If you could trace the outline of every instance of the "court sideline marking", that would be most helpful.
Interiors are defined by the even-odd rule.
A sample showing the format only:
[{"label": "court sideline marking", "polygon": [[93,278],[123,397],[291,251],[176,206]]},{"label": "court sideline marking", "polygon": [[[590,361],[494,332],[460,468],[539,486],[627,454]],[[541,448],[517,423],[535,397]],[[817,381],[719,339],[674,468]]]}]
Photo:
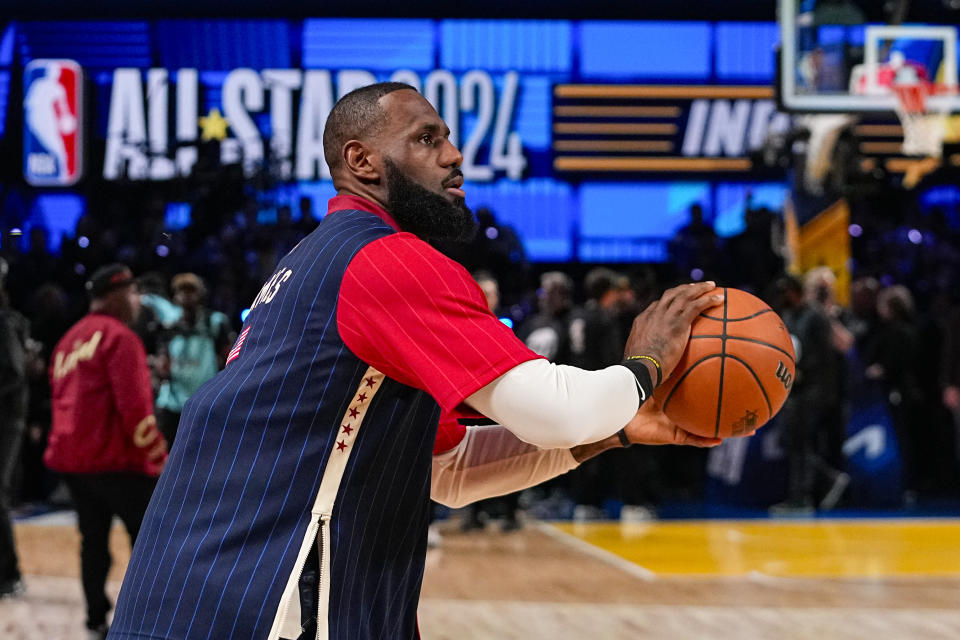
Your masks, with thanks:
[{"label": "court sideline marking", "polygon": [[535,527],[541,532],[555,540],[644,581],[651,582],[657,580],[658,576],[652,571],[642,566],[627,560],[611,552],[589,543],[573,535],[559,530],[546,522],[536,522]]}]

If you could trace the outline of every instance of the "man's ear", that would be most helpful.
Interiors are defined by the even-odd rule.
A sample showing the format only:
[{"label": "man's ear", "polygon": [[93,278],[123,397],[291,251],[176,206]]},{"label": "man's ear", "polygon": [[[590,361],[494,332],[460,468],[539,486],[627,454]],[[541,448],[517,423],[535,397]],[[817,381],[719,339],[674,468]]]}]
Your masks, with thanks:
[{"label": "man's ear", "polygon": [[379,155],[361,140],[350,140],[343,147],[343,163],[348,172],[364,182],[376,182],[381,177],[379,163]]}]

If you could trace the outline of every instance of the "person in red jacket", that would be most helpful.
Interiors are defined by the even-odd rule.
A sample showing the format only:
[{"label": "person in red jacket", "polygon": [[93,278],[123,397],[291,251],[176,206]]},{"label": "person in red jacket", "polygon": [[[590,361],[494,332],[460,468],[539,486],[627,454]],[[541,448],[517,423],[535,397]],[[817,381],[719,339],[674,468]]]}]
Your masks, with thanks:
[{"label": "person in red jacket", "polygon": [[107,544],[113,515],[121,517],[133,544],[157,480],[167,458],[167,444],[156,426],[150,377],[145,350],[140,338],[128,327],[141,309],[137,285],[129,268],[115,263],[97,270],[86,285],[91,301],[88,314],[70,328],[54,349],[49,370],[52,395],[52,426],[44,460],[48,467],[62,474],[73,498],[82,539],[81,554],[82,583],[87,607],[87,626],[90,638],[104,638],[107,630],[106,615],[112,606],[105,592],[106,577],[112,561]]}]

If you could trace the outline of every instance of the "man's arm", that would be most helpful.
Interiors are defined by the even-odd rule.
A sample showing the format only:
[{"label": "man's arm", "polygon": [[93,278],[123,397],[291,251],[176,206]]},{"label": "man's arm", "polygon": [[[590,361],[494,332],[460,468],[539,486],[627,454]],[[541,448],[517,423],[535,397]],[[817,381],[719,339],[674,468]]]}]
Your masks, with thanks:
[{"label": "man's arm", "polygon": [[641,391],[632,372],[625,367],[619,365],[596,371],[586,371],[572,366],[558,365],[542,360],[532,360],[516,366],[466,399],[466,404],[514,433],[519,439],[543,448],[568,448],[585,443],[598,441],[615,433],[629,422],[647,396],[652,394],[652,384],[645,383],[646,388]]},{"label": "man's arm", "polygon": [[[620,436],[614,435],[597,442],[580,445],[567,449],[542,449],[521,440],[510,431],[499,425],[469,427],[460,443],[451,450],[434,456],[431,489],[431,498],[448,506],[457,508],[478,500],[514,492],[534,486],[571,470],[584,461],[610,449],[623,447]],[[721,440],[699,437],[681,430],[669,421],[655,401],[651,401],[638,411],[624,429],[624,434],[631,444],[683,444],[702,447],[716,446]]]},{"label": "man's arm", "polygon": [[689,338],[691,323],[699,313],[723,301],[711,282],[674,286],[636,318],[627,342],[623,364],[592,372],[550,364],[537,357],[490,313],[481,289],[464,269],[410,234],[397,233],[372,242],[359,251],[343,276],[337,306],[337,330],[352,353],[390,378],[429,393],[446,412],[454,412],[464,403],[515,433],[522,440],[543,448],[565,448],[604,439],[623,428],[653,391],[656,380],[667,377],[680,359]]},{"label": "man's arm", "polygon": [[434,455],[431,480],[431,498],[445,505],[457,508],[485,498],[502,495],[530,487],[562,474],[576,467],[578,463],[568,449],[542,449],[519,439],[510,431],[498,425],[467,427],[466,433],[458,445],[449,451]]},{"label": "man's arm", "polygon": [[123,427],[130,437],[135,446],[145,451],[149,459],[162,462],[168,454],[167,443],[157,427],[153,409],[152,389],[145,351],[139,338],[131,332],[115,335],[115,343],[112,347],[106,367],[116,408],[121,417]]},{"label": "man's arm", "polygon": [[598,442],[622,429],[653,392],[655,386],[672,372],[686,347],[693,318],[699,313],[721,302],[722,296],[711,293],[713,282],[672,288],[636,318],[626,346],[624,363],[596,371],[589,371],[539,360],[522,362],[466,398],[465,403],[515,433],[520,439],[545,448],[567,448],[586,443]]}]

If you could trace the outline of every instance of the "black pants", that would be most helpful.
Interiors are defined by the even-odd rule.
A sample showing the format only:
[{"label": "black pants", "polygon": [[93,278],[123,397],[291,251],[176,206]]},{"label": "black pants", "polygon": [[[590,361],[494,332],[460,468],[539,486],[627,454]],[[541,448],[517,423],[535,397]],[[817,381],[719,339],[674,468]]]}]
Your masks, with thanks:
[{"label": "black pants", "polygon": [[70,490],[76,509],[81,540],[81,577],[87,608],[87,628],[94,629],[105,623],[107,614],[112,606],[105,592],[105,583],[112,561],[108,544],[113,515],[118,516],[124,524],[133,546],[157,479],[134,473],[104,473],[99,474],[65,474],[64,479]]},{"label": "black pants", "polygon": [[841,471],[829,464],[822,454],[817,442],[834,436],[825,432],[826,428],[837,428],[838,422],[835,418],[840,409],[831,406],[823,399],[825,395],[810,391],[798,393],[796,388],[783,407],[781,434],[781,443],[787,452],[788,500],[797,503],[814,503],[818,478],[825,484],[833,483]]},{"label": "black pants", "polygon": [[20,418],[9,420],[0,415],[0,588],[19,579],[20,574],[10,515],[13,498],[12,494],[13,476],[17,461],[24,430],[24,421]]}]

